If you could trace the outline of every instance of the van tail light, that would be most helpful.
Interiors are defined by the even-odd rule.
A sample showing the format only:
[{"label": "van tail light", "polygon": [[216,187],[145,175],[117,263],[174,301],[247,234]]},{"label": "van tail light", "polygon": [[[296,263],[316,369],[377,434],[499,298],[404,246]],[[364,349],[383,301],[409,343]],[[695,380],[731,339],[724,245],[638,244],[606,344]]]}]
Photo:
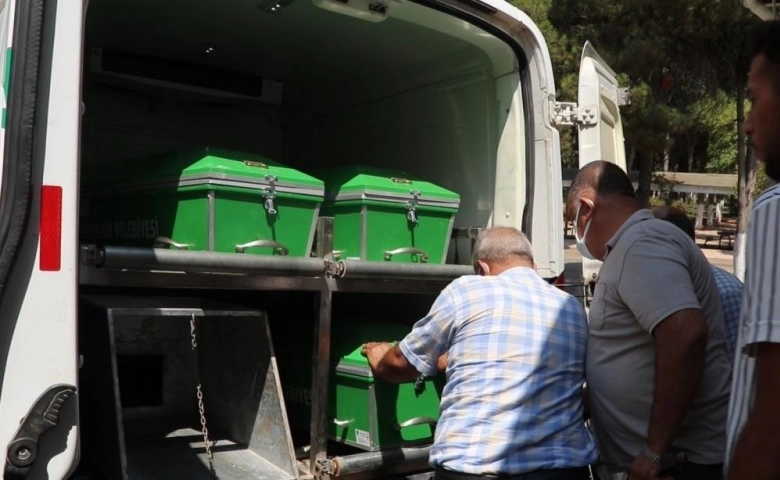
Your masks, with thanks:
[{"label": "van tail light", "polygon": [[41,192],[40,233],[40,263],[39,267],[41,271],[59,271],[61,267],[62,199],[62,187],[43,185]]}]

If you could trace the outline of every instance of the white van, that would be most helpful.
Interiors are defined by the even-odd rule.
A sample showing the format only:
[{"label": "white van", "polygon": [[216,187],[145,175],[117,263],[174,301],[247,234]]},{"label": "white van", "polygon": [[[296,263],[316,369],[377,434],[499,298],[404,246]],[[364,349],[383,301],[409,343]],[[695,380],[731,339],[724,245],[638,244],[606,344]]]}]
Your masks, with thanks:
[{"label": "white van", "polygon": [[[313,291],[321,316],[314,336],[328,338],[330,302],[335,292],[359,291],[374,273],[343,284],[327,270],[302,288],[255,267],[222,271],[190,260],[166,267],[154,253],[111,261],[106,250],[78,243],[80,167],[208,145],[255,152],[303,169],[350,162],[406,170],[458,192],[461,199],[454,230],[468,232],[453,242],[469,242],[469,230],[504,224],[522,229],[532,241],[540,275],[553,280],[564,270],[561,164],[558,125],[577,125],[580,131],[580,164],[602,158],[625,165],[619,107],[621,94],[614,75],[588,44],[583,51],[578,105],[556,103],[552,64],[544,37],[527,15],[501,0],[4,0],[0,1],[0,70],[2,74],[2,184],[0,188],[0,443],[7,452],[5,478],[68,478],[80,463],[80,430],[98,411],[77,408],[88,392],[79,391],[79,369],[92,360],[78,340],[79,316],[79,295],[102,293],[130,297],[139,289],[167,294],[170,289],[212,293],[221,289],[279,291],[288,289]],[[277,478],[304,478],[333,468],[324,438],[326,383],[314,384],[312,437],[303,441],[312,461]],[[377,272],[384,282],[379,294],[391,297],[410,290],[415,281],[437,288],[468,269],[448,265],[447,272],[412,265],[401,274]],[[314,344],[314,358],[321,360],[315,383],[328,375],[328,345]],[[116,434],[117,425],[101,424],[108,436]],[[182,274],[160,277],[157,271],[169,269]],[[308,348],[313,337],[306,330],[303,345]],[[269,478],[249,471],[244,478]],[[117,407],[106,399],[105,410]],[[458,263],[470,265],[466,255]]]}]

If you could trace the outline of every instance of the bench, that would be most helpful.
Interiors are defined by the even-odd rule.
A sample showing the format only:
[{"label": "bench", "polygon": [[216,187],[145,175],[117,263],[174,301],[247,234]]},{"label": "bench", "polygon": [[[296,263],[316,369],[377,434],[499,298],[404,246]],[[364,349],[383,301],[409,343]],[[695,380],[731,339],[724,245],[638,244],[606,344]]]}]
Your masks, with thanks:
[{"label": "bench", "polygon": [[717,238],[718,242],[718,248],[722,248],[722,243],[723,239],[728,239],[728,249],[733,249],[733,238],[735,234],[736,236],[736,231],[732,230],[718,230],[716,234],[712,235],[707,235],[703,238],[705,238],[704,246],[706,246],[708,242]]}]

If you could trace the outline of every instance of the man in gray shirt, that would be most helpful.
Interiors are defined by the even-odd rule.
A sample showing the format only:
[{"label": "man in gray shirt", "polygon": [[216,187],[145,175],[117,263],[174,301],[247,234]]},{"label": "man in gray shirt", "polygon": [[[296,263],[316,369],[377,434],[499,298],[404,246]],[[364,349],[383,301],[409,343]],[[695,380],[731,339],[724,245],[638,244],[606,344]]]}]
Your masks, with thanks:
[{"label": "man in gray shirt", "polygon": [[[734,275],[714,265],[711,265],[723,310],[724,326],[727,342],[729,358],[733,366],[733,361],[736,349],[735,347],[737,338],[741,306],[743,295],[743,283]],[[695,233],[694,224],[684,211],[674,207],[665,205],[657,207],[652,210],[655,217],[669,222],[681,229],[695,242]]]},{"label": "man in gray shirt", "polygon": [[[601,450],[603,463],[609,473],[629,472],[631,480],[664,478],[717,480],[721,478],[725,449],[725,427],[729,394],[730,370],[718,291],[709,263],[690,238],[672,224],[655,218],[649,210],[640,208],[632,184],[624,171],[612,163],[599,161],[584,166],[571,184],[567,202],[567,215],[574,223],[578,250],[586,257],[603,261],[589,313],[589,337],[586,370],[592,424]],[[687,459],[683,469],[677,468],[682,453]]]}]

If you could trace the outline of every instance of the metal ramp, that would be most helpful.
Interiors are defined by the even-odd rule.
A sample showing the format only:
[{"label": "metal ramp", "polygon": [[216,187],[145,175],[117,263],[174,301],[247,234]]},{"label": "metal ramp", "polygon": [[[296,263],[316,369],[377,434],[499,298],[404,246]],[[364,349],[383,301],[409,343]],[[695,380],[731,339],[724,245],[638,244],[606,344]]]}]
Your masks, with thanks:
[{"label": "metal ramp", "polygon": [[[84,359],[80,382],[84,457],[112,480],[188,478],[231,480],[238,479],[297,480],[300,476],[294,453],[266,316],[263,311],[250,311],[201,305],[199,300],[177,298],[94,297],[80,299],[80,348]],[[197,397],[197,385],[202,385],[203,415]],[[205,442],[202,426],[204,418],[208,431],[208,450]]]}]

